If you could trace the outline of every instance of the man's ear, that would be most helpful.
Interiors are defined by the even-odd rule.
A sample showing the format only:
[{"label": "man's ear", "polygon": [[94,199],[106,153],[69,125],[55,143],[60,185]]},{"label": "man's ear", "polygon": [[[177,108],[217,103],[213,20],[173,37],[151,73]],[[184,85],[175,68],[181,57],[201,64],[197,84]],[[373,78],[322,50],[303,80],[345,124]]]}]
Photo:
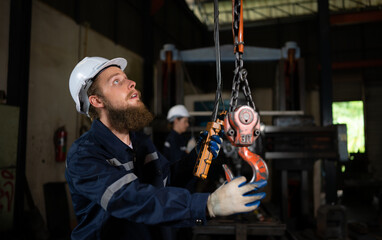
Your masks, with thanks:
[{"label": "man's ear", "polygon": [[95,95],[92,95],[88,97],[89,101],[89,102],[93,107],[98,108],[103,107],[104,105],[102,101],[99,97]]}]

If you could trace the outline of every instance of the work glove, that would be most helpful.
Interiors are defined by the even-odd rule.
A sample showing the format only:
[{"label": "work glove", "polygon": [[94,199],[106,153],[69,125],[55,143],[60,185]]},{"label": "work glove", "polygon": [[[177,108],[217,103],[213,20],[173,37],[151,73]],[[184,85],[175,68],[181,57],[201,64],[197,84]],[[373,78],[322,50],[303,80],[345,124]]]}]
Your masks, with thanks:
[{"label": "work glove", "polygon": [[256,209],[260,205],[260,200],[265,197],[265,193],[255,193],[256,190],[263,187],[267,184],[267,181],[262,180],[257,182],[247,183],[245,176],[240,177],[236,178],[229,182],[222,185],[209,196],[207,202],[207,206],[208,212],[210,217],[222,216],[226,216],[238,213],[250,212]]},{"label": "work glove", "polygon": [[[208,148],[211,153],[212,153],[213,157],[212,159],[214,159],[218,156],[220,149],[221,145],[223,141],[222,137],[218,135],[212,135],[211,138],[211,142],[210,140]],[[196,152],[199,156],[199,154],[202,144],[208,139],[206,139],[208,135],[208,131],[205,130],[200,132],[198,140],[196,146]],[[223,130],[219,132],[222,134]]]},{"label": "work glove", "polygon": [[186,152],[189,153],[196,147],[196,141],[194,137],[190,137],[192,138],[187,142],[186,148]]}]

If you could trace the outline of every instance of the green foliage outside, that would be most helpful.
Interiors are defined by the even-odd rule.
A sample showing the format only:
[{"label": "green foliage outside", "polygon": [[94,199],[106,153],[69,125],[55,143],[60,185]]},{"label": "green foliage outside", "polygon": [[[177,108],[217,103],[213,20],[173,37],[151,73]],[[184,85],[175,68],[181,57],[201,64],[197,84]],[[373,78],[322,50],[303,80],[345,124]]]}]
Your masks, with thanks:
[{"label": "green foliage outside", "polygon": [[335,102],[332,104],[333,118],[333,124],[347,124],[347,130],[348,152],[351,153],[364,153],[365,151],[364,121],[363,108],[363,101],[350,101],[346,102]]}]

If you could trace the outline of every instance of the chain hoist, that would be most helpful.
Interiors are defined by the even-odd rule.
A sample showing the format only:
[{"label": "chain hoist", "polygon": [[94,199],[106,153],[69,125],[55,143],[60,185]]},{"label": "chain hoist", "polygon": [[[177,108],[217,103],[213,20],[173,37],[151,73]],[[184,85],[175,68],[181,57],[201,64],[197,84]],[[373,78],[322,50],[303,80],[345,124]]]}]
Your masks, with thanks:
[{"label": "chain hoist", "polygon": [[[247,76],[248,72],[243,65],[244,44],[243,35],[243,0],[232,0],[232,30],[234,43],[235,65],[229,111],[226,115],[224,121],[224,129],[227,137],[231,144],[238,147],[238,152],[241,158],[247,162],[252,167],[253,176],[249,182],[252,182],[260,180],[267,180],[269,175],[267,166],[264,160],[258,155],[248,150],[248,146],[251,146],[260,135],[260,117],[256,110],[251,91],[248,83]],[[225,165],[223,165],[227,181],[231,180],[233,175],[230,169]],[[238,105],[240,89],[241,89],[245,98],[246,105]]]},{"label": "chain hoist", "polygon": [[[234,43],[235,65],[230,104],[228,113],[224,111],[220,114],[219,120],[217,117],[218,104],[221,99],[220,59],[218,36],[218,13],[217,0],[215,0],[214,5],[215,19],[214,17],[215,27],[215,44],[217,55],[217,66],[218,86],[215,101],[215,106],[212,117],[212,121],[207,124],[208,137],[203,145],[203,149],[200,151],[194,171],[194,175],[203,179],[206,179],[213,155],[208,150],[207,145],[209,142],[209,138],[212,134],[216,134],[220,132],[223,125],[225,134],[231,144],[239,148],[238,152],[241,158],[247,162],[251,167],[253,171],[253,176],[250,182],[261,180],[267,180],[268,176],[268,169],[264,160],[258,155],[250,151],[247,147],[253,144],[260,134],[260,119],[259,115],[256,111],[255,105],[252,98],[252,94],[247,79],[247,71],[243,66],[244,41],[243,40],[243,4],[242,0],[232,0],[232,15],[233,17],[232,28]],[[222,164],[228,181],[232,180],[233,174],[227,165]],[[239,95],[241,89],[246,100],[246,105],[238,105]]]},{"label": "chain hoist", "polygon": [[[234,42],[235,65],[229,111],[224,120],[224,128],[228,138],[233,145],[239,147],[252,145],[256,139],[260,134],[260,118],[257,112],[252,98],[252,94],[247,79],[247,71],[243,66],[244,41],[243,40],[243,7],[242,0],[232,0],[232,15],[233,19],[232,24],[232,30]],[[240,90],[241,88],[246,101],[246,105],[238,106],[238,102]]]}]

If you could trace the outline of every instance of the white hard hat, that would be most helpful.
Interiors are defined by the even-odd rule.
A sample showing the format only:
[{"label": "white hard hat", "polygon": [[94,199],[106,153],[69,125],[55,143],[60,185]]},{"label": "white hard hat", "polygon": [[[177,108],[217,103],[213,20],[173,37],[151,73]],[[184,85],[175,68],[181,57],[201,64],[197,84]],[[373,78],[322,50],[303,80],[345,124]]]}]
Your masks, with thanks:
[{"label": "white hard hat", "polygon": [[115,58],[111,60],[106,59],[101,57],[86,57],[77,64],[70,75],[69,84],[70,93],[76,104],[76,108],[78,112],[88,115],[89,105],[90,104],[88,99],[87,92],[89,88],[93,82],[93,78],[99,73],[106,68],[110,66],[115,65],[119,67],[124,70],[127,65],[127,61],[123,58]]},{"label": "white hard hat", "polygon": [[171,122],[173,122],[175,118],[180,117],[190,117],[190,115],[188,111],[185,107],[184,105],[175,105],[168,111],[167,120]]}]

